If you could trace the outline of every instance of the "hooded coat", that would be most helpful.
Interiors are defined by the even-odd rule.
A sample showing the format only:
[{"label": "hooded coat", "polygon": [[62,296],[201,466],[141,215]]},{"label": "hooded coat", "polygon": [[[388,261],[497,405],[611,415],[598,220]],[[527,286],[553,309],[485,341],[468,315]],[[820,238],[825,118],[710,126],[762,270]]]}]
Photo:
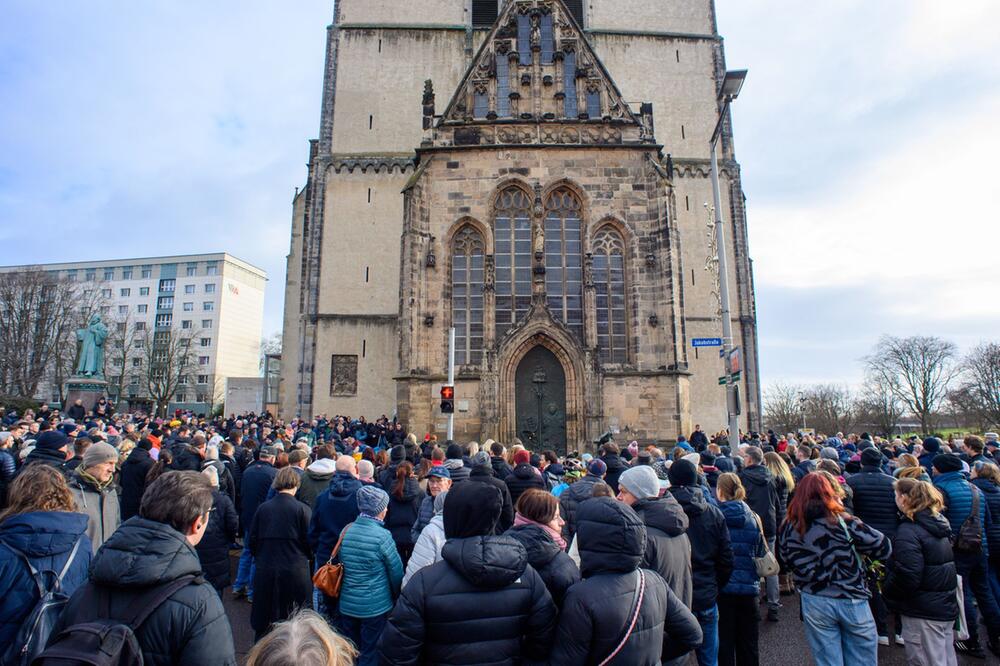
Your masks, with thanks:
[{"label": "hooded coat", "polygon": [[450,538],[442,549],[442,560],[415,573],[404,589],[385,626],[379,646],[382,661],[397,666],[414,666],[418,664],[481,664],[514,666],[529,660],[544,661],[552,644],[558,611],[541,577],[528,563],[527,552],[520,542],[506,535]]},{"label": "hooded coat", "polygon": [[557,607],[561,608],[567,591],[572,585],[580,581],[580,570],[573,561],[552,539],[542,528],[536,525],[520,525],[509,530],[505,535],[516,539],[525,547],[529,563],[541,577],[550,593]]},{"label": "hooded coat", "polygon": [[125,521],[138,514],[142,496],[146,487],[146,475],[155,463],[149,452],[137,446],[129,454],[121,468],[120,479],[121,496],[120,500],[121,520]]},{"label": "hooded coat", "polygon": [[951,530],[947,520],[941,515],[925,510],[915,514],[913,519],[905,518],[899,525],[893,545],[893,553],[883,585],[883,593],[889,605],[899,614],[922,619],[951,622],[957,618],[959,613],[956,594],[957,584],[957,574],[950,540]]},{"label": "hooded coat", "polygon": [[571,543],[576,531],[576,516],[581,503],[592,497],[594,485],[603,482],[602,478],[588,473],[586,476],[572,484],[559,495],[560,510],[564,523],[562,530],[562,536],[567,543]]},{"label": "hooded coat", "polygon": [[109,483],[102,488],[97,487],[94,483],[76,471],[72,473],[69,479],[69,488],[75,500],[78,512],[85,514],[89,519],[87,531],[95,553],[108,540],[118,527],[121,521],[118,494],[113,483]]},{"label": "hooded coat", "polygon": [[612,489],[614,496],[617,496],[619,489],[618,482],[619,478],[628,468],[619,454],[607,454],[599,459],[607,465],[607,471],[605,475],[604,480]]},{"label": "hooded coat", "polygon": [[774,538],[777,532],[780,505],[780,501],[777,484],[774,475],[763,465],[751,465],[738,474],[746,492],[746,502],[752,510],[761,518],[764,528],[765,538],[770,539]]},{"label": "hooded coat", "polygon": [[531,488],[536,488],[544,491],[547,490],[545,482],[539,470],[538,470],[529,463],[520,463],[514,467],[512,474],[505,479],[505,483],[508,489],[513,506],[517,507],[517,502],[523,492]]},{"label": "hooded coat", "polygon": [[495,530],[497,534],[503,533],[510,529],[513,525],[515,512],[511,495],[505,482],[493,476],[492,471],[492,467],[487,465],[482,465],[473,467],[470,473],[469,480],[488,484],[496,487],[501,494],[503,501],[500,517]]},{"label": "hooded coat", "polygon": [[[153,587],[165,584],[187,575],[199,575],[202,571],[197,553],[182,534],[168,525],[135,516],[120,528],[95,556],[91,565],[90,582],[76,592],[67,605],[55,629],[56,633],[73,624],[89,621],[100,616],[99,601],[94,594],[94,586],[110,592],[110,613],[115,618],[124,617],[131,604]],[[236,660],[231,628],[219,595],[206,580],[200,578],[176,592],[153,612],[135,632],[146,664],[150,666],[172,666],[176,664],[211,664],[221,666],[235,666]]]},{"label": "hooded coat", "polygon": [[632,507],[646,525],[647,535],[643,567],[657,571],[674,593],[686,606],[691,607],[693,591],[691,559],[691,544],[686,534],[689,524],[689,520],[682,507],[670,494],[661,498],[648,498],[637,501]]},{"label": "hooded coat", "polygon": [[392,609],[394,599],[398,595],[404,572],[402,563],[392,536],[378,520],[363,515],[347,528],[339,556],[344,566],[344,575],[339,602],[339,613],[356,618],[369,618],[385,614]]},{"label": "hooded coat", "polygon": [[319,495],[328,488],[336,470],[336,461],[326,458],[317,460],[308,466],[300,478],[300,485],[295,497],[314,510]]},{"label": "hooded coat", "polygon": [[691,609],[695,611],[706,610],[715,605],[719,592],[728,583],[733,567],[733,553],[725,518],[717,507],[706,500],[702,488],[694,486],[672,486],[669,491],[682,507],[689,520],[687,535],[690,542],[693,589]]},{"label": "hooded coat", "polygon": [[971,481],[981,492],[982,496],[989,510],[990,521],[984,525],[984,529],[989,553],[993,554],[994,560],[1000,553],[1000,487],[987,478],[976,478]]},{"label": "hooded coat", "polygon": [[416,541],[412,538],[411,529],[417,519],[420,507],[426,495],[419,485],[417,479],[410,477],[405,480],[401,496],[397,497],[395,493],[390,490],[389,497],[388,512],[385,518],[385,528],[388,529],[398,549],[402,551],[407,551],[413,547]]},{"label": "hooded coat", "polygon": [[871,527],[881,532],[890,539],[894,539],[900,520],[895,501],[894,478],[882,472],[880,466],[863,465],[860,472],[850,476],[846,482],[853,492],[853,513]]},{"label": "hooded coat", "polygon": [[310,518],[308,532],[309,544],[319,561],[327,561],[344,527],[355,520],[359,514],[356,497],[357,490],[362,486],[360,481],[347,472],[336,472],[327,489],[320,494]]},{"label": "hooded coat", "polygon": [[77,552],[62,581],[61,590],[69,596],[87,581],[88,569],[92,556],[92,548],[86,532],[87,516],[73,512],[46,512],[38,511],[11,516],[0,524],[0,656],[5,651],[40,598],[35,581],[22,557],[5,546],[9,544],[26,555],[34,567],[41,572],[53,571],[57,574],[64,568],[76,542],[80,541]]},{"label": "hooded coat", "polygon": [[754,558],[763,557],[766,546],[757,522],[745,502],[735,500],[720,503],[720,509],[725,518],[733,553],[733,569],[728,581],[720,590],[721,594],[744,596],[758,596],[760,592],[760,579],[757,573]]},{"label": "hooded coat", "polygon": [[[646,528],[641,519],[627,506],[610,498],[600,497],[584,503],[579,510],[577,537],[580,549],[582,581],[569,589],[564,602],[550,664],[557,666],[597,665],[610,656],[622,639],[631,620],[635,590],[639,582],[637,571],[645,555]],[[684,654],[702,642],[702,633],[698,622],[657,573],[643,569],[645,587],[636,623],[622,649],[610,663],[616,666],[658,666],[662,661]]]},{"label": "hooded coat", "polygon": [[226,494],[217,489],[212,489],[213,503],[209,516],[208,524],[201,540],[195,548],[198,554],[205,577],[216,589],[221,590],[232,583],[229,550],[230,544],[234,543],[239,533],[239,518],[232,501]]}]

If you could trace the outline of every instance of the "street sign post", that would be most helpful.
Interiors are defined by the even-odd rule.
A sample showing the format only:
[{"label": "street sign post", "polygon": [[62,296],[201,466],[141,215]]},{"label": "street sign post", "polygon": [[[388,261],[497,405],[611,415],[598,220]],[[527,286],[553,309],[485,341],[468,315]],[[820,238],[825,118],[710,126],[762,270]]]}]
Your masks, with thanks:
[{"label": "street sign post", "polygon": [[720,347],[724,344],[722,338],[692,338],[692,347]]}]

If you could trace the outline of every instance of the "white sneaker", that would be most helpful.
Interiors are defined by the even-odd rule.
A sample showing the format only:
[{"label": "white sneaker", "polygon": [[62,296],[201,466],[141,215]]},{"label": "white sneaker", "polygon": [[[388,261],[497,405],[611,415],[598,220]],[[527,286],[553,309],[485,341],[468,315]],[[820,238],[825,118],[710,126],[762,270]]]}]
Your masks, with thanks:
[{"label": "white sneaker", "polygon": [[878,644],[881,646],[889,646],[890,644],[889,638],[886,636],[879,636],[878,639]]},{"label": "white sneaker", "polygon": [[900,646],[905,645],[905,641],[901,635],[895,635],[895,643]]}]

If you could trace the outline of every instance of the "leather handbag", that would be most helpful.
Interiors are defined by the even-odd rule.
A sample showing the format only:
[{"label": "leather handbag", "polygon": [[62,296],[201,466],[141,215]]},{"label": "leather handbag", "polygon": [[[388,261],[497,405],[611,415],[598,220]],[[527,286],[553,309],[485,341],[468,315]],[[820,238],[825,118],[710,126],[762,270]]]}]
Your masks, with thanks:
[{"label": "leather handbag", "polygon": [[767,541],[765,537],[761,519],[756,513],[752,512],[760,530],[760,534],[764,549],[764,555],[761,557],[753,557],[757,575],[764,578],[780,574],[780,567],[776,557],[767,545]]},{"label": "leather handbag", "polygon": [[342,531],[328,561],[315,572],[312,578],[313,585],[326,596],[334,599],[339,598],[343,579],[343,564],[339,562],[335,563],[345,535],[350,525],[349,523]]}]

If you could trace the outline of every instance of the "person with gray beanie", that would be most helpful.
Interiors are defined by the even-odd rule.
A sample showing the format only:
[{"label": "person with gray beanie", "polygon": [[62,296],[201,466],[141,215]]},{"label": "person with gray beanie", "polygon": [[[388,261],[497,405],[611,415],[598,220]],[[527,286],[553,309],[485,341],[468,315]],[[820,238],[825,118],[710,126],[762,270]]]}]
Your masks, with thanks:
[{"label": "person with gray beanie", "polygon": [[359,487],[356,494],[359,515],[355,521],[344,528],[339,556],[344,568],[339,608],[338,629],[357,645],[360,653],[357,662],[359,666],[376,666],[378,662],[377,645],[402,584],[404,568],[391,533],[384,526],[390,500],[389,494],[375,484]]},{"label": "person with gray beanie", "polygon": [[692,600],[691,545],[686,533],[690,521],[679,503],[669,492],[661,498],[659,479],[650,466],[637,466],[627,470],[620,476],[618,499],[630,506],[643,521],[647,529],[646,547],[642,565],[659,573],[674,593],[689,608]]},{"label": "person with gray beanie", "polygon": [[74,497],[78,512],[88,515],[88,524],[87,533],[92,542],[95,553],[115,531],[121,522],[120,515],[119,497],[114,482],[114,476],[118,459],[118,452],[111,446],[103,442],[96,442],[87,449],[78,468],[71,473],[69,479],[70,490]]}]

